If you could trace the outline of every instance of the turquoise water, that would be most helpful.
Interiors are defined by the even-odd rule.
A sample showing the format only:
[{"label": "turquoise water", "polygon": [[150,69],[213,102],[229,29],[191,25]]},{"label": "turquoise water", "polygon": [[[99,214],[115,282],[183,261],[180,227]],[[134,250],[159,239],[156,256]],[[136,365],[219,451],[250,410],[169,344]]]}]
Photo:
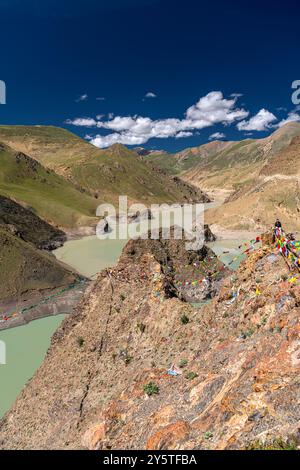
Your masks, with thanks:
[{"label": "turquoise water", "polygon": [[0,332],[0,340],[4,342],[6,347],[6,364],[0,364],[0,417],[11,407],[24,385],[32,376],[41,363],[49,346],[51,337],[63,319],[64,315],[49,317],[34,321],[25,326],[15,328],[6,330]]}]

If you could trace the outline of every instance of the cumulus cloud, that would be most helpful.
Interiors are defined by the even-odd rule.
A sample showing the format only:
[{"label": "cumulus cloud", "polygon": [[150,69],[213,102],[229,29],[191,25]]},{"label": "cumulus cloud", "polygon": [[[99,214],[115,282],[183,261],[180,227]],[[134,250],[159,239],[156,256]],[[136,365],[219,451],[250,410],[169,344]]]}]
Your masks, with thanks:
[{"label": "cumulus cloud", "polygon": [[193,136],[193,133],[189,131],[182,131],[178,132],[175,136],[175,138],[185,138]]},{"label": "cumulus cloud", "polygon": [[88,99],[88,95],[86,94],[82,94],[84,95],[80,95],[75,101],[77,102],[86,101]]},{"label": "cumulus cloud", "polygon": [[233,123],[234,121],[246,118],[249,114],[249,112],[235,107],[237,98],[233,98],[229,100],[224,98],[222,92],[218,91],[213,91],[203,97],[194,105],[187,109],[186,116],[187,123],[193,124],[193,128],[200,129],[211,126],[218,123],[229,124]]},{"label": "cumulus cloud", "polygon": [[280,121],[277,126],[280,127],[281,127],[290,122],[300,122],[300,115],[295,111],[291,111],[293,112],[289,112],[287,118]]},{"label": "cumulus cloud", "polygon": [[90,127],[94,126],[101,129],[112,131],[112,133],[107,135],[97,135],[90,141],[95,145],[99,147],[106,147],[117,142],[128,145],[140,145],[145,143],[152,138],[165,138],[174,137],[179,138],[192,136],[192,131],[198,131],[204,128],[219,124],[228,125],[248,117],[249,112],[236,106],[237,97],[230,99],[225,99],[220,91],[214,91],[201,98],[198,102],[187,109],[183,119],[171,118],[153,120],[148,117],[136,116],[115,116],[109,113],[108,120],[104,121],[90,119],[86,118],[78,118],[68,121],[69,124],[86,126]]},{"label": "cumulus cloud", "polygon": [[209,140],[216,140],[225,138],[227,136],[223,133],[221,132],[217,132],[215,133],[214,133],[209,136]]},{"label": "cumulus cloud", "polygon": [[97,122],[95,119],[87,117],[88,118],[76,118],[72,120],[70,119],[66,120],[65,123],[71,125],[82,127],[93,127],[97,126]]},{"label": "cumulus cloud", "polygon": [[272,126],[272,123],[277,120],[276,116],[274,114],[263,108],[254,116],[249,119],[248,121],[244,120],[238,123],[237,126],[238,130],[243,131],[265,131],[269,130]]},{"label": "cumulus cloud", "polygon": [[145,98],[155,98],[158,96],[154,93],[152,92],[148,92],[145,94]]}]

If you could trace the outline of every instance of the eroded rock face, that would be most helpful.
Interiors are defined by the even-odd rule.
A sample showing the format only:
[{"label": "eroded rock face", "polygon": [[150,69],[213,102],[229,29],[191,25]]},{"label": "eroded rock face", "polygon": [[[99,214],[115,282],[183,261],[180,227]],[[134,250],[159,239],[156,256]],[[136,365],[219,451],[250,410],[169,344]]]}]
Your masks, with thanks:
[{"label": "eroded rock face", "polygon": [[[299,439],[300,301],[300,287],[294,282],[290,282],[285,261],[269,248],[258,250],[245,261],[237,273],[226,276],[217,297],[201,308],[195,308],[168,293],[164,286],[169,280],[160,257],[163,252],[163,245],[135,245],[132,241],[126,248],[116,268],[103,271],[86,295],[75,313],[67,318],[52,338],[52,344],[43,364],[21,393],[14,406],[0,424],[1,448],[86,449],[242,449],[255,442],[263,443],[291,439],[298,445]],[[170,375],[166,370],[176,365],[177,375]],[[177,247],[168,247],[169,257]],[[145,394],[145,390],[155,390],[150,396]]]},{"label": "eroded rock face", "polygon": [[[66,240],[66,236],[64,232],[57,228],[52,226],[40,218],[31,210],[22,206],[14,201],[10,199],[0,195],[0,224],[5,226],[15,235],[21,238],[25,241],[33,243],[38,249],[53,250],[63,245]],[[21,153],[15,158],[26,158]]]},{"label": "eroded rock face", "polygon": [[129,264],[134,259],[136,263],[145,252],[151,253],[160,265],[163,276],[162,286],[169,297],[177,297],[184,301],[197,303],[209,299],[213,298],[216,294],[223,279],[229,272],[211,249],[204,245],[197,250],[187,250],[187,240],[184,236],[183,240],[174,239],[174,227],[171,228],[171,239],[162,239],[163,230],[161,228],[157,233],[157,239],[150,239],[150,234],[148,240],[130,240],[123,251],[123,256]]}]

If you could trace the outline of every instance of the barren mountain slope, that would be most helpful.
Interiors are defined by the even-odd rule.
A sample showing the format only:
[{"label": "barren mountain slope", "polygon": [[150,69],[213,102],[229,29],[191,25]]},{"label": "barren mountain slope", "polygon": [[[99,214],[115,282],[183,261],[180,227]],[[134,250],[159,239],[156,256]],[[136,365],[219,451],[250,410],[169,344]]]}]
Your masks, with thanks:
[{"label": "barren mountain slope", "polygon": [[292,139],[291,143],[279,152],[269,157],[261,168],[259,173],[256,179],[242,186],[230,196],[222,207],[211,210],[206,214],[206,219],[209,224],[216,224],[233,229],[254,229],[258,230],[274,224],[275,219],[279,217],[287,231],[300,230],[300,137],[297,136]]},{"label": "barren mountain slope", "polygon": [[232,142],[222,150],[201,161],[197,166],[193,167],[188,171],[182,175],[184,179],[207,190],[227,189],[233,191],[237,190],[245,185],[253,183],[258,177],[265,164],[282,150],[289,146],[293,138],[300,135],[300,123],[293,122],[287,124],[266,138],[253,140],[245,140],[238,142]]}]

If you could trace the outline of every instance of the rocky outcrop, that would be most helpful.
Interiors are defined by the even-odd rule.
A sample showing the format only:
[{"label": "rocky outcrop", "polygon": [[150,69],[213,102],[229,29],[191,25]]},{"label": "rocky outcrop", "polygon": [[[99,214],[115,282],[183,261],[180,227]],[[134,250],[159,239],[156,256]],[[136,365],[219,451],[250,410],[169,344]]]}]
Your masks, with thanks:
[{"label": "rocky outcrop", "polygon": [[213,234],[209,226],[210,225],[204,224],[204,241],[207,242],[211,242],[216,241],[217,237]]},{"label": "rocky outcrop", "polygon": [[[85,296],[75,313],[67,318],[52,338],[52,343],[43,364],[21,393],[13,407],[0,423],[0,446],[9,449],[183,449],[234,449],[257,448],[296,448],[299,444],[300,296],[300,287],[288,271],[284,260],[270,247],[259,249],[249,256],[238,271],[227,275],[215,299],[200,308],[194,308],[171,293],[165,287],[172,284],[166,270],[168,259],[163,260],[164,245],[138,242],[128,244],[116,268],[103,271]],[[169,258],[178,246],[174,245],[167,252]],[[172,365],[173,375],[167,372]]]},{"label": "rocky outcrop", "polygon": [[0,313],[4,314],[8,310],[12,308],[6,308],[6,304],[24,301],[31,298],[40,299],[46,292],[48,294],[53,290],[59,287],[68,285],[75,282],[80,277],[69,268],[57,261],[55,257],[43,250],[37,249],[34,244],[25,241],[16,230],[14,226],[0,225],[0,263],[1,267],[0,274]]},{"label": "rocky outcrop", "polygon": [[[66,236],[63,231],[52,226],[40,218],[31,210],[21,205],[10,199],[0,195],[0,225],[6,226],[11,232],[24,240],[33,244],[38,248],[50,251],[62,246],[66,239]],[[18,154],[19,158],[23,158],[23,154]]]}]

